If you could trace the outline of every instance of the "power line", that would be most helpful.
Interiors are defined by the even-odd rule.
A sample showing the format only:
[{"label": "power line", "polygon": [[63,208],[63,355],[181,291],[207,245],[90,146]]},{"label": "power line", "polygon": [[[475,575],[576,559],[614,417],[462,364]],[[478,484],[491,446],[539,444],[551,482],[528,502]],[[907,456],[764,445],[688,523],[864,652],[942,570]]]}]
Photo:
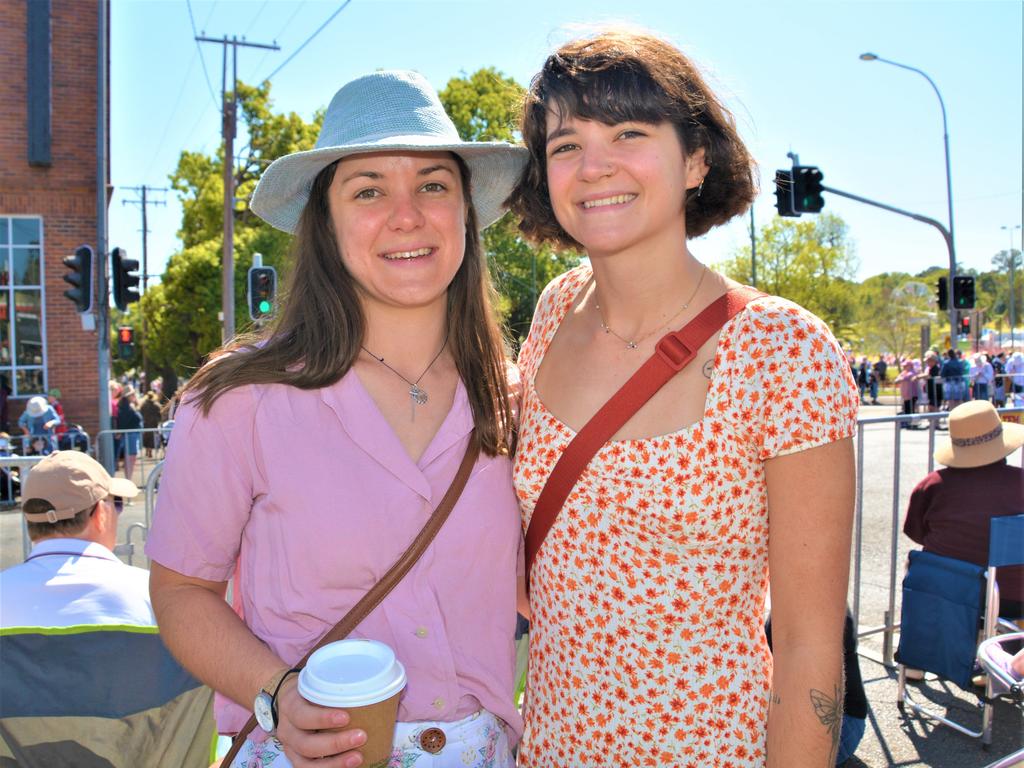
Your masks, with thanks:
[{"label": "power line", "polygon": [[204,75],[212,101],[215,107],[217,106],[217,100],[209,76],[198,38],[199,36],[196,28],[190,0],[186,0],[190,20],[193,32],[193,37],[196,38],[196,45],[202,65]]},{"label": "power line", "polygon": [[352,0],[346,0],[339,8],[315,31],[279,66],[265,79],[270,80],[293,59],[342,11],[350,4]]},{"label": "power line", "polygon": [[[302,0],[295,8],[292,14],[277,33],[277,39],[282,38],[294,20],[305,5],[306,0]],[[259,61],[252,71],[253,75],[261,69],[270,52],[268,50]],[[251,82],[247,80],[246,82]]]},{"label": "power line", "polygon": [[268,4],[269,0],[264,0],[264,1],[251,21],[249,25],[243,33],[243,39],[252,29],[256,22],[264,11]]},{"label": "power line", "polygon": [[172,124],[175,124],[175,118],[183,95],[188,83],[189,76],[196,59],[196,54],[194,54],[188,66],[180,88],[169,117],[164,122],[164,126],[163,131],[159,139],[155,144],[156,150],[151,157],[150,162],[143,176],[144,179],[148,178],[151,170],[164,147],[164,141]]}]

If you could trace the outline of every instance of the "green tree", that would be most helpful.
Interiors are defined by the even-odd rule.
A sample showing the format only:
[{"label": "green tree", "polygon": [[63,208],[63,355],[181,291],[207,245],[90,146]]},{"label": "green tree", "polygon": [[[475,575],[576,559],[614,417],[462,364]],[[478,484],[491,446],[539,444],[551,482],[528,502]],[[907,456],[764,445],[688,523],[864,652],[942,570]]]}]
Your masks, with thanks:
[{"label": "green tree", "polygon": [[[929,281],[917,279],[905,273],[884,273],[866,279],[858,288],[859,321],[857,327],[860,334],[859,350],[866,352],[890,352],[898,356],[918,355],[923,327],[930,328],[941,319],[936,312],[936,300],[934,294],[934,280]],[[933,338],[932,344],[942,341]]]},{"label": "green tree", "polygon": [[[510,213],[484,231],[483,244],[493,278],[501,295],[499,307],[514,338],[521,343],[529,329],[538,294],[551,279],[579,263],[580,255],[570,251],[557,251],[547,246],[537,247],[525,242],[519,231],[517,218]],[[462,139],[469,141],[515,141],[517,121],[524,91],[519,84],[492,68],[484,68],[467,77],[451,78],[439,95],[443,105],[455,124]]]},{"label": "green tree", "polygon": [[[184,150],[170,181],[178,193],[183,207],[182,226],[178,233],[184,248],[171,256],[160,284],[152,285],[140,302],[129,308],[128,317],[139,331],[142,313],[146,315],[147,338],[143,340],[152,373],[189,375],[221,341],[221,292],[223,225],[223,147],[211,156]],[[238,150],[234,171],[236,201],[248,200],[263,169],[280,155],[312,148],[323,117],[319,112],[310,124],[294,113],[280,114],[273,113],[268,81],[258,86],[238,85],[239,117],[247,142]],[[261,253],[265,264],[282,268],[291,237],[257,218],[243,202],[237,202],[234,209],[235,297],[235,326],[243,330],[251,325],[246,304],[246,276],[254,253]]]},{"label": "green tree", "polygon": [[[833,214],[823,214],[811,220],[796,221],[777,217],[761,228],[756,240],[758,289],[789,299],[813,312],[827,322],[837,337],[848,342],[853,340],[856,315],[856,300],[853,279],[857,269],[857,261],[845,221]],[[735,281],[750,283],[752,274],[750,246],[738,248],[730,260],[716,266]]]}]

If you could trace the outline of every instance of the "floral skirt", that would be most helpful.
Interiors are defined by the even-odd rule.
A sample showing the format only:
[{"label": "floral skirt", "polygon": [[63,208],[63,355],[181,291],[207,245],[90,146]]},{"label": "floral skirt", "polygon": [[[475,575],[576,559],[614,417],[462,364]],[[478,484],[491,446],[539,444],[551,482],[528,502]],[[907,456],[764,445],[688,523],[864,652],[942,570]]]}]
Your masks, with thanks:
[{"label": "floral skirt", "polygon": [[[482,710],[461,720],[453,722],[400,722],[396,724],[392,754],[386,768],[514,768],[515,764],[507,734],[502,722],[491,713]],[[259,743],[247,741],[229,768],[291,768],[291,764],[275,738]],[[419,735],[430,728],[439,728],[444,731],[446,739],[444,747],[436,754],[429,753],[420,748]]]}]

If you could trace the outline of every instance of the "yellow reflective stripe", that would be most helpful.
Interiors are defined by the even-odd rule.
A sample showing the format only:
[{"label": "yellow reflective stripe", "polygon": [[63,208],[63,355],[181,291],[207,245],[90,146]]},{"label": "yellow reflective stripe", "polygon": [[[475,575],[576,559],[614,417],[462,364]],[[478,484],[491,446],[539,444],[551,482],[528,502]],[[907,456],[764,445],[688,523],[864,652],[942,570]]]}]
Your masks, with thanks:
[{"label": "yellow reflective stripe", "polygon": [[0,628],[0,636],[30,634],[57,635],[68,635],[99,632],[126,632],[142,634],[159,634],[159,627],[151,625],[137,625],[98,624],[94,625],[75,625],[64,627],[14,627]]}]

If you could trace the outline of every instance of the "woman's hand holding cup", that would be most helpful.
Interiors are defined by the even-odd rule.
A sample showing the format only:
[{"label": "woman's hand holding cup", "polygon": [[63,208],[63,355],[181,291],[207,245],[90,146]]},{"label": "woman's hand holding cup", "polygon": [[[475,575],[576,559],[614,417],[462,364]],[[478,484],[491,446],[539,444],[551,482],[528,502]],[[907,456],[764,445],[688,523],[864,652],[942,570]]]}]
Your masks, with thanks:
[{"label": "woman's hand holding cup", "polygon": [[283,683],[277,699],[278,721],[276,737],[280,742],[286,756],[295,768],[355,768],[364,764],[362,755],[358,750],[367,740],[366,732],[358,728],[348,728],[350,717],[346,710],[314,704],[303,698],[297,690],[297,676],[293,675]]}]

